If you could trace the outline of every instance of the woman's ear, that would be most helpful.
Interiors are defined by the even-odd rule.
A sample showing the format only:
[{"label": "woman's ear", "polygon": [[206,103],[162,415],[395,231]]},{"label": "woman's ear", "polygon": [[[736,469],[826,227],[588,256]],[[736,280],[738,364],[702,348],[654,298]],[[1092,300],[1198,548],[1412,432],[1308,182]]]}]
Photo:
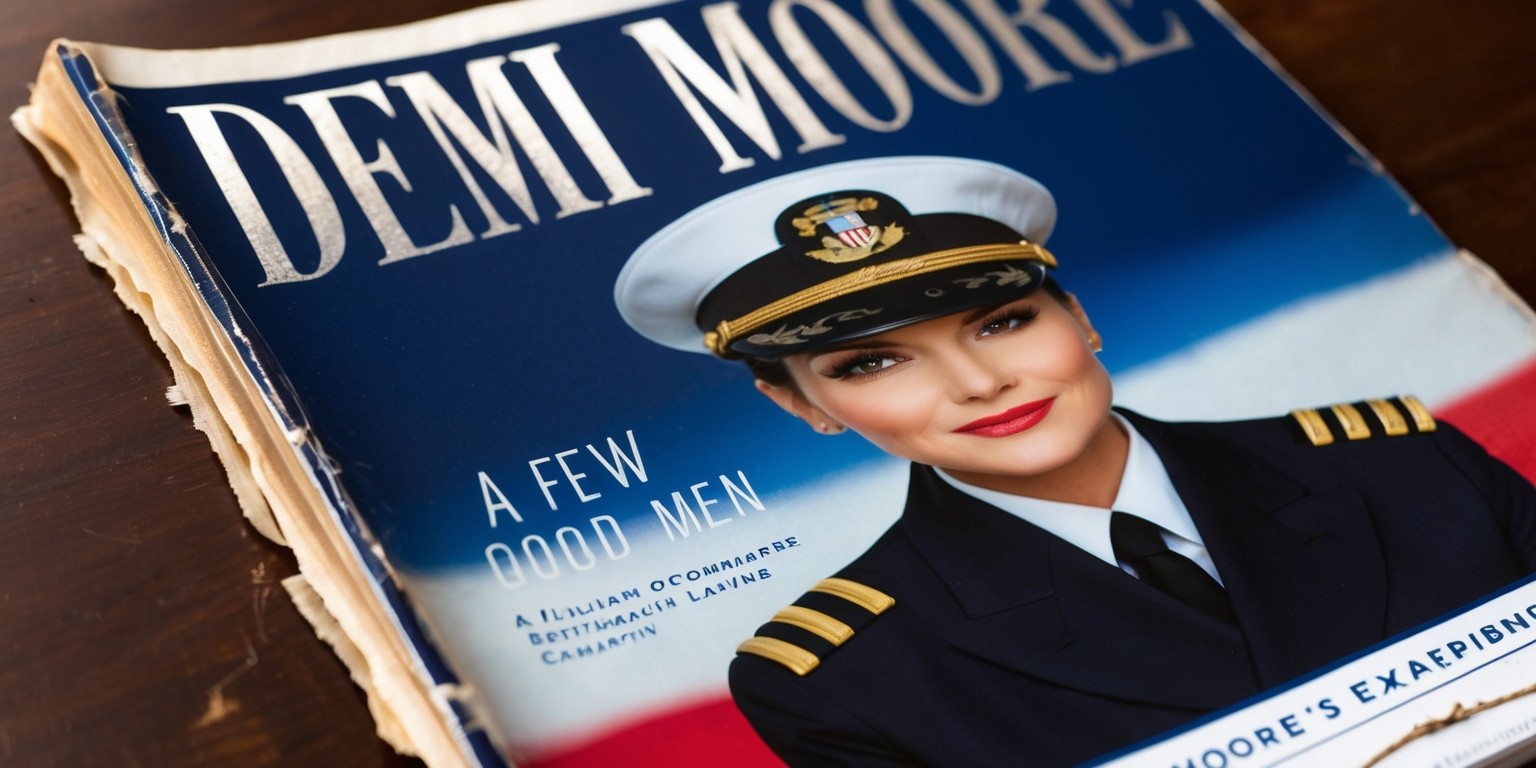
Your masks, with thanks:
[{"label": "woman's ear", "polygon": [[1083,331],[1091,349],[1096,353],[1102,351],[1103,347],[1102,338],[1093,326],[1084,309],[1074,294],[1067,293],[1065,306],[1074,319]]},{"label": "woman's ear", "polygon": [[814,405],[793,385],[779,386],[771,384],[761,379],[756,379],[755,384],[758,391],[788,413],[804,421],[814,430],[822,434],[839,434],[847,428],[830,417],[823,411]]}]

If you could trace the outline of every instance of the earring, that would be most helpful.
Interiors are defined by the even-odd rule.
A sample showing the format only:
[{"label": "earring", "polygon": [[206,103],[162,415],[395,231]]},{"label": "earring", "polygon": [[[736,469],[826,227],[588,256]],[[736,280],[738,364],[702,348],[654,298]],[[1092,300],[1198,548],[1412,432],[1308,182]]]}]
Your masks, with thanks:
[{"label": "earring", "polygon": [[847,428],[842,425],[834,425],[824,421],[820,421],[815,427],[815,431],[821,434],[828,435],[833,435],[842,433]]},{"label": "earring", "polygon": [[1092,352],[1097,353],[1101,352],[1103,348],[1102,336],[1095,330],[1089,330],[1088,337],[1089,345]]}]

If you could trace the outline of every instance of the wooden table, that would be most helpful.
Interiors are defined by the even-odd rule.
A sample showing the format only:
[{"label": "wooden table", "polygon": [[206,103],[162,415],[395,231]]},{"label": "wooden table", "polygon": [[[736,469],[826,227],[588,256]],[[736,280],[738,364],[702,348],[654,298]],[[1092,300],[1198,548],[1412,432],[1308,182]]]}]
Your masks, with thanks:
[{"label": "wooden table", "polygon": [[[186,412],[164,404],[171,373],[139,321],[119,306],[104,275],[84,262],[69,241],[76,228],[63,187],[19,136],[6,132],[0,143],[0,356],[0,764],[165,766],[186,764],[383,765],[406,763],[376,738],[362,695],[292,607],[277,581],[295,571],[291,557],[245,526],[220,466]],[[1536,295],[1536,3],[1525,0],[1446,3],[1435,0],[1229,0],[1228,7],[1307,89],[1377,156],[1453,240],[1491,262],[1529,301]],[[59,35],[149,47],[202,47],[260,43],[402,22],[470,5],[462,0],[440,0],[431,8],[374,0],[234,2],[230,0],[80,0],[70,4],[16,1],[0,5],[0,106],[22,105],[47,41]],[[210,715],[210,698],[217,692],[228,707]]]}]

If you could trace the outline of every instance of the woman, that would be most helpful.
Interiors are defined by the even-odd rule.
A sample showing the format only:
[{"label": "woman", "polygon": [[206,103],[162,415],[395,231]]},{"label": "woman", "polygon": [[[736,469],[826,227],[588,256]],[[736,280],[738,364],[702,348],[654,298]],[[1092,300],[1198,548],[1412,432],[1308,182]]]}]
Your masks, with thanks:
[{"label": "woman", "polygon": [[[904,515],[865,554],[780,613],[743,644],[731,670],[732,695],[762,737],[791,764],[1072,764],[1157,734],[1425,622],[1536,570],[1536,490],[1409,397],[1295,412],[1284,418],[1217,424],[1167,424],[1111,407],[1112,383],[1096,356],[1101,342],[1083,307],[1046,277],[1055,260],[1041,245],[1054,222],[1054,204],[1037,182],[1000,166],[952,158],[892,158],[839,164],[771,180],[702,207],[646,241],[619,277],[617,302],[630,325],[659,343],[748,360],[760,392],[820,433],[853,431],[913,465]],[[776,244],[751,243],[751,223],[775,216]]]}]

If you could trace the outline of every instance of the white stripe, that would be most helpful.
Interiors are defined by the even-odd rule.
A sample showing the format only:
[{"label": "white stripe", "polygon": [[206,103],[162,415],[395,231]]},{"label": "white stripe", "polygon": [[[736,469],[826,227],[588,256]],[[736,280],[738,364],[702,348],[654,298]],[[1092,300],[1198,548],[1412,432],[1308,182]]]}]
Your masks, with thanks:
[{"label": "white stripe", "polygon": [[1463,251],[1443,255],[1362,283],[1294,303],[1161,359],[1116,375],[1116,402],[1163,419],[1233,419],[1282,414],[1294,408],[1406,393],[1415,395],[1433,407],[1470,392],[1536,356],[1536,315],[1483,263]]}]

